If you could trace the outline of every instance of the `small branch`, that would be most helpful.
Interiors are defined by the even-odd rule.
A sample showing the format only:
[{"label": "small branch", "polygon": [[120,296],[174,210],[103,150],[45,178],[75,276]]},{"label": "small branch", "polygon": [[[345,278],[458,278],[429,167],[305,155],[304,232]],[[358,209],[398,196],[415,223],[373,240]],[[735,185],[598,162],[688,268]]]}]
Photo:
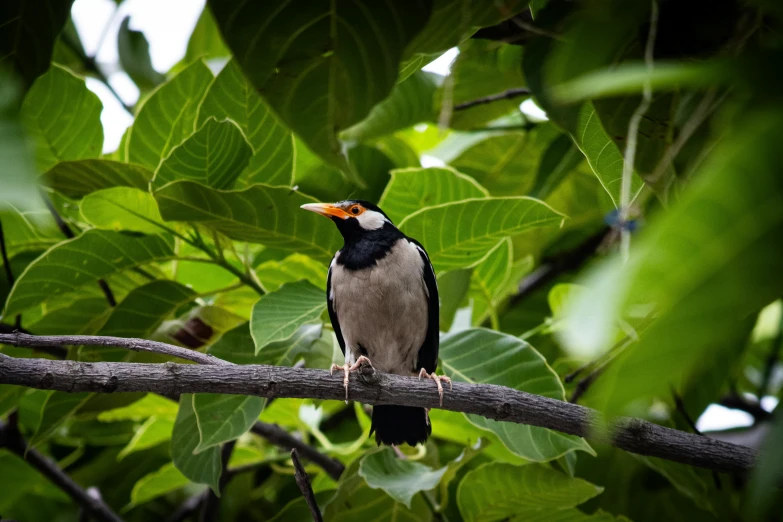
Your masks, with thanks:
[{"label": "small branch", "polygon": [[62,336],[38,336],[19,333],[0,334],[0,344],[6,344],[14,346],[35,348],[40,347],[85,346],[101,346],[123,348],[139,352],[147,352],[170,356],[203,364],[231,365],[233,364],[211,355],[160,342],[141,339],[101,336],[66,335]]},{"label": "small branch", "polygon": [[[219,508],[219,498],[215,492],[209,489],[206,493],[199,519],[199,522],[210,522],[217,519]],[[226,472],[229,459],[236,444],[236,440],[224,444],[221,450],[222,473],[219,485],[219,490],[222,494],[229,478]]]},{"label": "small branch", "polygon": [[[0,384],[14,384],[40,389],[74,392],[151,392],[164,394],[199,393],[235,394],[274,397],[345,400],[341,376],[331,377],[327,371],[262,365],[203,365],[119,363],[90,363],[13,358],[0,354]],[[496,385],[457,383],[443,398],[442,409],[479,415],[491,419],[537,426],[609,443],[626,451],[725,472],[746,472],[754,466],[758,454],[751,449],[664,427],[639,419],[621,418],[614,422],[610,438],[599,428],[597,412],[588,408]],[[439,409],[439,396],[433,384],[413,378],[380,373],[365,365],[350,377],[351,399],[370,404],[389,404]]]},{"label": "small branch", "polygon": [[[30,345],[32,346],[26,346],[37,352],[44,353],[57,359],[66,359],[68,355],[68,349],[58,345],[46,346]],[[25,334],[29,334],[29,331],[23,328],[19,328],[1,323],[0,324],[0,335],[5,334],[12,334],[15,336],[20,333]],[[4,341],[0,341],[0,344],[4,344]]]},{"label": "small branch", "polygon": [[297,450],[292,448],[291,455],[292,460],[295,470],[295,479],[298,486],[304,497],[312,515],[314,522],[323,522],[323,519],[315,498],[311,485],[310,480],[298,457]]},{"label": "small branch", "polygon": [[531,90],[525,86],[521,88],[513,88],[505,91],[480,98],[455,105],[453,109],[455,111],[464,110],[472,107],[497,101],[511,99],[523,96],[528,96],[531,94]]},{"label": "small branch", "polygon": [[97,520],[109,522],[122,522],[121,518],[97,495],[92,495],[86,491],[66,474],[52,461],[40,453],[35,449],[27,447],[27,443],[13,426],[0,422],[0,446],[6,448],[20,457],[37,470],[51,482],[65,493],[76,503]]},{"label": "small branch", "polygon": [[257,421],[251,428],[251,432],[264,438],[270,442],[288,450],[296,449],[302,456],[324,469],[334,480],[338,480],[344,471],[345,467],[341,462],[326,455],[318,451],[313,447],[296,438],[285,430],[276,425]]}]

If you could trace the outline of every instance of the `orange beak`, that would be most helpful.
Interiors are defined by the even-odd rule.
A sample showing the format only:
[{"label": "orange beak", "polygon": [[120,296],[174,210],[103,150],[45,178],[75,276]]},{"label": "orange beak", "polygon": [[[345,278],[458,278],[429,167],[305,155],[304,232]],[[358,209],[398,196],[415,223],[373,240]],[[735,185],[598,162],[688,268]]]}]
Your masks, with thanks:
[{"label": "orange beak", "polygon": [[317,213],[326,217],[335,216],[346,220],[350,215],[339,207],[331,204],[319,203],[303,204],[300,208]]}]

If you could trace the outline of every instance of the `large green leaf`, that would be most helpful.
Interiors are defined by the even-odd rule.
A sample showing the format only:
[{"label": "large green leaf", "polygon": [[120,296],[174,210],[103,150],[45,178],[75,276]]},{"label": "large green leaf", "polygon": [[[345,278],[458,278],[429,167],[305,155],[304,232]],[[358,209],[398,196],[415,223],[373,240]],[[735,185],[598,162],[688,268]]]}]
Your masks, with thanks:
[{"label": "large green leaf", "polygon": [[186,486],[190,481],[175,467],[173,463],[167,463],[158,470],[143,476],[133,487],[130,506],[136,506],[148,502],[153,499]]},{"label": "large green leaf", "polygon": [[193,451],[199,453],[228,441],[233,440],[246,433],[255,422],[263,409],[264,398],[252,396],[212,394],[194,394],[193,399],[193,407],[196,417],[199,435],[199,443]]},{"label": "large green leaf", "polygon": [[43,184],[71,198],[79,198],[98,190],[121,186],[146,190],[149,182],[153,176],[153,172],[143,167],[104,159],[87,159],[74,161],[63,161],[55,165],[41,176],[41,180]]},{"label": "large green leaf", "polygon": [[46,249],[63,238],[61,234],[53,225],[48,216],[37,214],[25,214],[12,207],[0,209],[0,221],[2,222],[4,239],[7,256],[11,259],[19,253],[28,252],[37,252]]},{"label": "large green leaf", "polygon": [[98,416],[99,420],[105,422],[113,422],[126,420],[141,421],[153,416],[172,420],[176,417],[178,409],[176,403],[159,395],[149,393],[139,400],[129,405],[101,412]]},{"label": "large green leaf", "polygon": [[[571,303],[568,326],[563,332],[563,341],[574,353],[593,354],[609,347],[612,324],[636,303],[654,304],[658,319],[642,334],[640,342],[617,357],[589,390],[597,405],[611,414],[621,414],[630,403],[641,398],[666,397],[697,369],[723,339],[731,338],[744,327],[741,319],[756,312],[781,295],[783,285],[778,268],[783,262],[783,251],[776,245],[783,232],[783,185],[777,169],[783,160],[783,150],[773,137],[782,130],[780,114],[773,112],[748,116],[738,127],[732,139],[700,169],[699,175],[668,212],[657,215],[632,246],[630,258],[623,267],[617,258],[604,263],[585,282],[589,290]],[[605,295],[600,310],[591,309],[598,291]]]},{"label": "large green leaf", "polygon": [[37,79],[27,94],[23,103],[21,113],[22,121],[29,135],[34,138],[36,147],[36,166],[40,172],[45,172],[60,160],[75,160],[99,156],[103,145],[103,129],[100,119],[102,105],[97,95],[88,90],[84,81],[60,66],[53,65],[46,74]]},{"label": "large green leaf", "polygon": [[506,464],[493,463],[484,465],[467,473],[458,488],[457,499],[460,511],[466,522],[493,521],[512,518],[526,521],[526,515],[539,515],[549,512],[572,508],[600,494],[603,489],[581,479],[572,477],[540,465],[530,465],[517,467]]},{"label": "large green leaf", "polygon": [[447,469],[446,467],[435,470],[423,464],[400,459],[389,447],[381,451],[368,454],[361,461],[359,469],[359,475],[364,478],[370,488],[383,490],[398,502],[403,504],[410,510],[413,496],[420,492],[432,490],[437,486]]},{"label": "large green leaf", "polygon": [[503,241],[473,270],[470,282],[469,298],[472,299],[473,324],[481,324],[488,315],[496,320],[497,308],[503,295],[505,284],[511,275],[513,259],[513,249],[511,241],[509,238]]},{"label": "large green leaf", "polygon": [[193,482],[209,485],[219,496],[219,481],[222,470],[220,450],[218,447],[212,447],[197,454],[194,452],[200,441],[200,434],[193,405],[193,394],[181,394],[179,404],[179,409],[172,434],[171,453],[174,466],[186,477]]},{"label": "large green leaf", "polygon": [[427,73],[418,71],[394,87],[389,97],[374,107],[367,117],[359,123],[342,132],[340,136],[343,140],[360,142],[375,139],[421,122],[432,121],[435,116],[433,109],[433,98],[436,87],[435,80]]},{"label": "large green leaf", "polygon": [[324,520],[339,520],[343,522],[427,522],[432,520],[432,513],[420,495],[414,496],[411,505],[410,509],[395,500],[382,490],[371,488],[359,473],[360,464],[363,459],[356,459],[341,475],[337,491],[323,511]]},{"label": "large green leaf", "polygon": [[480,198],[488,196],[488,192],[473,179],[447,167],[432,167],[430,168],[419,168],[399,169],[392,172],[392,178],[381,197],[379,204],[386,214],[395,222],[400,222],[407,216],[423,208],[440,204],[475,198]]},{"label": "large green leaf", "polygon": [[249,161],[252,151],[237,124],[229,120],[219,121],[209,117],[198,130],[179,145],[175,146],[157,169],[152,183],[154,188],[158,188],[172,181],[189,180],[200,182],[210,187],[221,189],[231,188]]},{"label": "large green leaf", "polygon": [[[286,366],[292,366],[300,357],[305,356],[309,367],[318,365],[311,365],[309,360],[318,355],[315,349],[319,347],[315,343],[327,336],[331,339],[331,332],[323,329],[321,325],[305,325],[301,327],[289,338],[284,341],[270,343],[265,348],[256,354],[255,343],[250,333],[249,324],[245,323],[225,333],[214,345],[209,348],[209,352],[217,357],[238,364],[264,364]],[[331,358],[331,344],[328,353]]]},{"label": "large green leaf", "polygon": [[98,230],[88,230],[76,238],[62,242],[53,247],[31,264],[18,279],[6,303],[5,315],[13,315],[55,297],[74,292],[88,285],[95,285],[99,279],[104,278],[112,274],[147,263],[173,257],[172,242],[163,236],[152,236],[134,237],[120,233]]},{"label": "large green leaf", "polygon": [[238,125],[253,149],[253,154],[247,166],[239,177],[239,182],[243,184],[263,183],[271,185],[291,185],[293,173],[294,147],[293,135],[279,120],[252,85],[246,80],[236,60],[231,60],[221,71],[210,86],[199,109],[198,119],[199,125],[211,116],[219,120],[228,118]]},{"label": "large green leaf", "polygon": [[171,439],[174,423],[173,418],[151,416],[140,426],[135,431],[132,439],[120,452],[117,457],[121,459],[133,453],[148,449],[163,443]]},{"label": "large green leaf", "polygon": [[83,219],[98,229],[119,231],[123,230],[151,234],[157,234],[163,232],[162,226],[163,222],[155,199],[149,192],[129,187],[114,187],[93,192],[83,198],[80,204],[80,209]]},{"label": "large green leaf", "polygon": [[[499,332],[483,329],[470,329],[442,338],[440,348],[440,359],[444,373],[456,381],[472,383],[488,383],[500,385],[564,401],[564,390],[557,375],[547,364],[545,359],[527,343],[515,337]],[[490,420],[476,415],[468,415],[470,422],[483,429],[493,431],[510,450],[521,457],[534,461],[547,461],[557,458],[570,451],[581,450],[592,453],[590,446],[581,438],[538,427]]]},{"label": "large green leaf", "polygon": [[421,242],[426,248],[435,267],[439,271],[472,266],[481,261],[500,239],[535,227],[559,225],[565,217],[541,201],[525,197],[474,199],[428,207],[420,210],[406,217],[400,225],[403,232]]},{"label": "large green leaf", "polygon": [[289,339],[297,330],[301,326],[318,320],[326,307],[326,300],[324,292],[306,281],[283,284],[277,291],[263,295],[254,307],[250,324],[250,328],[255,344],[257,353],[264,349],[268,344]]},{"label": "large green leaf", "polygon": [[262,263],[256,267],[255,271],[264,289],[270,292],[279,289],[283,284],[304,279],[316,286],[325,289],[328,268],[322,263],[300,254],[292,254],[280,260],[270,260]]},{"label": "large green leaf", "polygon": [[47,0],[5,0],[0,11],[0,25],[2,32],[0,39],[0,65],[4,67],[10,62],[28,86],[49,67],[56,38],[69,18],[72,0],[65,0],[53,3]]},{"label": "large green leaf", "polygon": [[0,448],[0,468],[4,471],[0,476],[0,487],[4,493],[0,498],[0,507],[4,514],[8,514],[11,507],[19,501],[26,503],[32,498],[41,499],[42,495],[48,498],[66,501],[67,497],[49,481],[44,478],[40,473],[21,457],[14,454],[9,450]]},{"label": "large green leaf", "polygon": [[329,260],[339,248],[342,242],[338,232],[331,222],[299,208],[302,204],[311,203],[313,199],[287,188],[256,185],[240,191],[221,191],[186,181],[169,184],[155,193],[163,218],[168,221],[182,221],[199,223],[216,230],[235,240],[263,243],[267,246],[309,255],[317,259]]},{"label": "large green leaf", "polygon": [[223,42],[217,26],[209,8],[205,6],[190,37],[183,62],[190,63],[199,58],[210,59],[230,57],[230,53]]},{"label": "large green leaf", "polygon": [[431,3],[407,0],[393,3],[362,1],[347,3],[323,1],[283,4],[250,3],[238,4],[210,1],[209,5],[226,42],[238,59],[246,75],[288,126],[292,129],[323,159],[342,168],[347,168],[337,134],[341,131],[364,119],[375,105],[389,95],[397,79],[399,64],[406,46],[424,26],[430,14]]},{"label": "large green leaf", "polygon": [[89,392],[68,393],[55,391],[47,392],[47,397],[41,409],[41,420],[36,430],[29,443],[30,447],[35,447],[52,436],[93,394]]},{"label": "large green leaf", "polygon": [[[585,103],[579,111],[576,130],[572,137],[574,141],[586,158],[591,168],[618,208],[620,204],[623,166],[624,162],[623,155],[602,126],[600,119],[591,103]],[[638,175],[634,172],[631,179],[630,191],[631,201],[638,195],[644,185]]]},{"label": "large green leaf", "polygon": [[484,186],[494,195],[525,195],[533,185],[535,178],[539,152],[532,134],[527,132],[515,132],[495,136],[491,136],[473,145],[461,153],[451,164],[457,169],[471,176]]},{"label": "large green leaf", "polygon": [[213,79],[212,73],[202,60],[197,60],[154,91],[141,105],[125,142],[125,148],[128,161],[145,167],[151,170],[155,170],[163,158],[170,154],[171,150],[194,132],[199,103]]}]

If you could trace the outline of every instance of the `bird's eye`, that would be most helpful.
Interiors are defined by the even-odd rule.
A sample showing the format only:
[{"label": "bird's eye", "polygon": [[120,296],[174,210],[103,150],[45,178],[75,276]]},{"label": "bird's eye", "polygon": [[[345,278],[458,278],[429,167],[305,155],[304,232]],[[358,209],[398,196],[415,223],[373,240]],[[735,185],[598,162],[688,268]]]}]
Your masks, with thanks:
[{"label": "bird's eye", "polygon": [[351,206],[350,212],[354,215],[359,215],[361,212],[360,206],[356,205],[352,207]]}]

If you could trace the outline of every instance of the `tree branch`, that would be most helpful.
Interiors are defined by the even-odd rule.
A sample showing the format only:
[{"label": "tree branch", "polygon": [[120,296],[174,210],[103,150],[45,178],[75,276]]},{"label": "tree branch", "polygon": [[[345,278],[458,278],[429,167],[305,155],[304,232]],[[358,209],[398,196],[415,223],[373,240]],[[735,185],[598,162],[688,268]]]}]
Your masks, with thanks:
[{"label": "tree branch", "polygon": [[258,435],[279,446],[286,449],[291,450],[295,449],[305,458],[316,464],[326,471],[334,480],[338,480],[344,471],[345,467],[341,462],[317,451],[315,448],[296,438],[285,430],[276,425],[257,421],[251,428],[251,432]]},{"label": "tree branch", "polygon": [[97,520],[109,522],[122,522],[121,518],[97,495],[91,495],[65,473],[52,461],[34,449],[27,447],[27,443],[15,427],[0,421],[0,447],[4,447],[10,450],[36,469],[50,481],[64,492],[76,503]]},{"label": "tree branch", "polygon": [[453,109],[454,111],[463,110],[476,106],[502,100],[511,99],[523,96],[527,96],[531,94],[531,90],[525,86],[521,88],[512,88],[505,91],[462,103],[455,105]]},{"label": "tree branch", "polygon": [[309,478],[298,457],[297,450],[292,448],[291,453],[292,460],[295,470],[295,479],[298,486],[303,495],[312,515],[314,522],[323,522],[323,518],[317,504]]},{"label": "tree branch", "polygon": [[[56,361],[40,359],[16,359],[0,354],[0,384],[14,384],[33,388],[71,392],[154,392],[168,395],[186,393],[221,393],[275,397],[344,400],[345,393],[341,377],[333,377],[325,370],[299,369],[262,365],[184,365],[171,363],[157,364]],[[758,454],[751,449],[664,427],[639,419],[621,418],[614,423],[611,437],[602,435],[596,410],[496,385],[454,383],[453,390],[444,396],[442,409],[479,415],[496,420],[537,426],[608,443],[626,451],[725,472],[745,472],[753,467]],[[413,378],[380,373],[366,365],[351,376],[350,395],[352,399],[371,404],[390,404],[431,408],[439,408],[439,396],[433,384]]]}]

